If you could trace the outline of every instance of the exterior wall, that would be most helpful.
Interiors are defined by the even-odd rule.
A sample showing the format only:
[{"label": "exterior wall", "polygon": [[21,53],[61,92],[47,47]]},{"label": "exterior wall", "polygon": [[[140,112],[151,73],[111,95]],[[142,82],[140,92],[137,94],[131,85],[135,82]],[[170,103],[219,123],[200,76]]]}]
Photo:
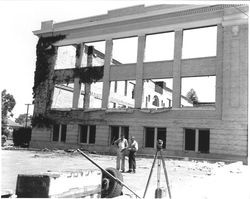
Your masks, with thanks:
[{"label": "exterior wall", "polygon": [[[59,123],[67,124],[67,137],[65,143],[59,143],[51,142],[52,129],[33,128],[31,147],[60,147],[64,148],[73,147],[83,147],[89,150],[93,150],[103,153],[114,153],[115,149],[110,144],[110,125],[129,126],[129,134],[135,136],[138,142],[140,154],[154,154],[155,148],[145,148],[145,127],[165,127],[167,130],[165,155],[172,156],[185,156],[197,158],[208,158],[242,160],[246,162],[248,155],[248,119],[247,115],[248,75],[248,26],[246,20],[236,10],[229,6],[221,6],[190,10],[176,12],[156,15],[152,17],[144,17],[133,19],[122,18],[120,22],[112,22],[96,25],[89,29],[83,23],[83,27],[70,30],[67,29],[67,22],[54,25],[54,30],[65,25],[65,30],[58,33],[67,34],[66,39],[57,43],[57,45],[62,45],[106,39],[106,47],[103,79],[99,80],[103,82],[103,98],[101,109],[71,109],[67,111],[59,110],[52,110],[47,114]],[[181,76],[209,76],[216,75],[216,100],[215,107],[194,107],[180,108],[181,96]],[[209,57],[181,60],[183,29],[205,26],[217,25],[217,56]],[[143,79],[162,79],[164,78],[173,78],[173,108],[164,110],[140,109],[142,101],[141,92],[143,88]],[[174,60],[143,63],[145,43],[145,35],[151,33],[162,32],[165,31],[175,31],[175,41]],[[136,80],[135,92],[135,109],[111,110],[107,108],[110,91],[109,81],[123,81],[126,80]],[[112,38],[128,36],[138,35],[138,55],[136,64],[109,65],[112,55]],[[186,151],[184,147],[184,128],[205,129],[210,129],[209,154]],[[94,145],[79,144],[79,124],[96,125],[96,140]],[[74,81],[71,69],[57,70],[53,73],[58,75],[57,83],[65,82],[66,77],[70,76],[70,83]],[[45,36],[51,33],[41,30],[34,33]],[[120,17],[113,13],[112,17]],[[35,104],[37,111],[39,106]],[[243,7],[246,11],[249,8]],[[80,21],[75,21],[76,25]]]},{"label": "exterior wall", "polygon": [[245,23],[245,25],[231,25],[224,28],[224,37],[223,74],[223,105],[222,120],[240,120],[247,121],[247,106],[248,100],[247,95],[248,89],[248,43],[245,41],[248,41],[248,27]]}]

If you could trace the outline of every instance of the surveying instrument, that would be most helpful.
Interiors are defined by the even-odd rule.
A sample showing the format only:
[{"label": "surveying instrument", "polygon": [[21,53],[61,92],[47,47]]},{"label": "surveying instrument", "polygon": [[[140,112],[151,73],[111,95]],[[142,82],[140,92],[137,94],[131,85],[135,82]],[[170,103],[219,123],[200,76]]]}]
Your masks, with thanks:
[{"label": "surveying instrument", "polygon": [[153,169],[155,165],[156,159],[158,160],[157,175],[157,189],[155,191],[155,198],[162,198],[164,190],[161,187],[160,189],[160,184],[161,166],[161,161],[163,166],[165,178],[167,186],[169,198],[171,199],[171,194],[170,189],[167,172],[165,163],[164,159],[162,155],[162,151],[163,141],[159,139],[157,143],[157,148],[156,153],[154,157],[153,163],[151,169],[146,186],[145,191],[143,197],[144,198],[145,198],[149,183],[152,175]]}]

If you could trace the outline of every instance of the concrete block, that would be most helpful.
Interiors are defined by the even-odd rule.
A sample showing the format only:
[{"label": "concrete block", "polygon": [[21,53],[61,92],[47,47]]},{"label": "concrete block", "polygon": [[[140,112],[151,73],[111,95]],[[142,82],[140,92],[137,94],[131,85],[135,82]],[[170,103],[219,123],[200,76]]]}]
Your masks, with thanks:
[{"label": "concrete block", "polygon": [[19,174],[17,179],[16,192],[17,197],[34,198],[61,198],[72,197],[70,198],[91,196],[100,197],[101,192],[102,174],[100,170],[91,170],[86,170],[69,171],[57,172],[49,172],[42,174],[29,175]]}]

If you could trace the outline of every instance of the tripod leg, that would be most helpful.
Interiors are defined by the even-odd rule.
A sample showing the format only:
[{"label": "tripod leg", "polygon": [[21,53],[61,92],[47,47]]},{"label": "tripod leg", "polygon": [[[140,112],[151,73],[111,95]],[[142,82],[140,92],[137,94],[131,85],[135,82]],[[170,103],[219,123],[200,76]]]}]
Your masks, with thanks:
[{"label": "tripod leg", "polygon": [[148,179],[144,193],[143,197],[144,199],[148,188],[148,187],[152,174],[155,163],[158,155],[158,151],[157,151],[154,158],[150,173]]},{"label": "tripod leg", "polygon": [[168,178],[166,167],[164,159],[162,155],[162,154],[161,150],[160,153],[163,165],[165,177],[168,189],[169,198],[171,199],[171,194],[170,187],[169,183]]},{"label": "tripod leg", "polygon": [[160,183],[161,169],[161,160],[162,159],[158,158],[158,162],[157,173],[157,188],[160,188]]}]

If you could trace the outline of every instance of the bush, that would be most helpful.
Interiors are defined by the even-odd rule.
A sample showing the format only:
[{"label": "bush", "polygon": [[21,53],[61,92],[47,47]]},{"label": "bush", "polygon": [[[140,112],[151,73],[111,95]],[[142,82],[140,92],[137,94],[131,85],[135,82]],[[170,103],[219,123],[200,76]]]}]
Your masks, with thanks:
[{"label": "bush", "polygon": [[29,143],[31,139],[31,135],[32,129],[30,127],[24,128],[26,127],[21,127],[23,128],[15,129],[13,132],[13,140],[14,146],[28,147],[29,145]]}]

